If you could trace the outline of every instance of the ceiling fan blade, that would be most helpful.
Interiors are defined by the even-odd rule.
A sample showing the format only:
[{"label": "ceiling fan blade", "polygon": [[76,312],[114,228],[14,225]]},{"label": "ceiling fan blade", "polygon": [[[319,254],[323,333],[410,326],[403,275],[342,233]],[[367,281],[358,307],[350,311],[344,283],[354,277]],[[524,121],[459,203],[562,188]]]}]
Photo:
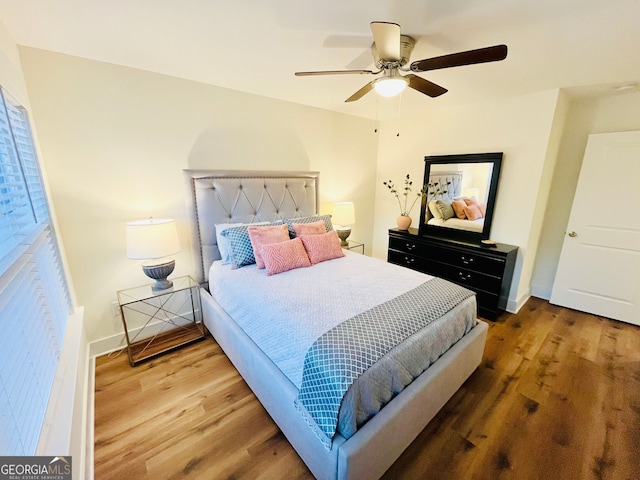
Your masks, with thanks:
[{"label": "ceiling fan blade", "polygon": [[358,100],[364,96],[366,94],[373,89],[373,87],[374,81],[371,81],[363,87],[361,88],[357,91],[351,96],[347,99],[346,98],[345,102],[352,102]]},{"label": "ceiling fan blade", "polygon": [[295,72],[295,76],[308,76],[327,75],[350,74],[373,74],[374,72],[370,70],[335,70],[333,71],[313,71],[299,72]]},{"label": "ceiling fan blade", "polygon": [[472,50],[432,58],[415,61],[411,63],[410,70],[414,72],[422,72],[445,68],[498,61],[505,59],[507,55],[507,45],[497,45],[495,46]]},{"label": "ceiling fan blade", "polygon": [[400,25],[388,22],[371,22],[370,26],[378,54],[381,60],[388,61],[395,61],[400,60]]},{"label": "ceiling fan blade", "polygon": [[414,89],[433,98],[437,97],[447,92],[447,89],[429,81],[418,76],[413,74],[406,74],[405,78],[409,79],[409,87]]}]

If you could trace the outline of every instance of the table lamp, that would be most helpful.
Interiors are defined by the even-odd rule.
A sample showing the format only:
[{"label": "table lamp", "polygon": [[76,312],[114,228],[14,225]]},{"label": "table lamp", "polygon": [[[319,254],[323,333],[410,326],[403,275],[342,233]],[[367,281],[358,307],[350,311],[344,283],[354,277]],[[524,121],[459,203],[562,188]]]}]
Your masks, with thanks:
[{"label": "table lamp", "polygon": [[127,255],[129,259],[143,260],[142,269],[145,274],[157,282],[151,286],[153,291],[165,290],[173,286],[173,282],[166,279],[175,269],[175,260],[166,257],[179,253],[180,249],[175,221],[171,219],[151,219],[130,222],[126,224],[127,248]]},{"label": "table lamp", "polygon": [[337,233],[341,241],[341,246],[346,247],[348,243],[347,239],[351,232],[350,225],[355,224],[355,211],[353,202],[336,202],[333,207],[332,222]]}]

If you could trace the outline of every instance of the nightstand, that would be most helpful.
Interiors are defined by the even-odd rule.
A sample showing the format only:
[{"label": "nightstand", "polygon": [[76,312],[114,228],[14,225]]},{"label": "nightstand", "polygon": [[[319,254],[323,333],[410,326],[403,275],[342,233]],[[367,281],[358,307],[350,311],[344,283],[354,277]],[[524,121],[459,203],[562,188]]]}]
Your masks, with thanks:
[{"label": "nightstand", "polygon": [[206,333],[202,319],[199,284],[188,275],[172,279],[174,285],[166,290],[152,291],[151,284],[118,291],[117,296],[124,328],[129,359],[131,366],[155,356],[204,338]]},{"label": "nightstand", "polygon": [[364,254],[364,244],[362,243],[356,242],[358,241],[347,240],[348,245],[346,246],[341,247],[346,250],[351,250],[355,251],[359,249],[361,254]]}]

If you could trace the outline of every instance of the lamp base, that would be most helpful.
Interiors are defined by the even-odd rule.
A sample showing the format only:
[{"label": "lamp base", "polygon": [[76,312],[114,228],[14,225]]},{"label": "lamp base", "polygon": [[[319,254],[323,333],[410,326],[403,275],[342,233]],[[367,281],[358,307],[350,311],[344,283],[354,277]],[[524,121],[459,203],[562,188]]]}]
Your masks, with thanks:
[{"label": "lamp base", "polygon": [[173,286],[173,282],[166,278],[174,271],[175,265],[175,260],[170,260],[160,264],[150,265],[142,265],[143,272],[150,278],[156,280],[156,283],[151,286],[153,292],[169,289]]},{"label": "lamp base", "polygon": [[343,247],[347,247],[348,243],[347,239],[351,233],[351,229],[341,229],[336,231],[341,241],[341,246]]}]

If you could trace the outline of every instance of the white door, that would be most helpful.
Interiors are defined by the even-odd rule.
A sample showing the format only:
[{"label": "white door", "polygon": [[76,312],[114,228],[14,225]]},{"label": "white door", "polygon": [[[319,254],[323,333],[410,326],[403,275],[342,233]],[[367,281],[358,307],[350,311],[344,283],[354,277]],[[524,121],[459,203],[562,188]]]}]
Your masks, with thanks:
[{"label": "white door", "polygon": [[622,133],[594,134],[589,137],[554,283],[550,303],[634,324],[640,325],[640,131]]}]

